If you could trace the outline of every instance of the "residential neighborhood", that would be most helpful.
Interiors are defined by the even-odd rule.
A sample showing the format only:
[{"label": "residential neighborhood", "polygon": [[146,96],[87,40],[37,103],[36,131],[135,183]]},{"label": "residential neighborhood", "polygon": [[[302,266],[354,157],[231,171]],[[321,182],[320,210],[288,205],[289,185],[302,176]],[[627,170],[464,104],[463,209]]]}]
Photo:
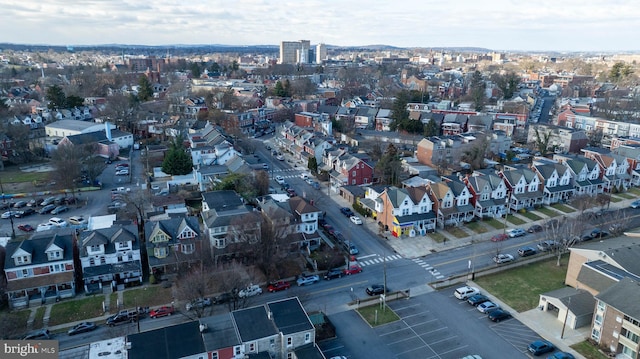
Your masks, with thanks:
[{"label": "residential neighborhood", "polygon": [[[212,48],[213,56],[178,50],[170,56],[155,48],[143,54],[135,48],[76,52],[52,48],[45,63],[32,60],[39,51],[16,46],[0,50],[1,70],[0,110],[2,280],[0,310],[1,339],[45,338],[59,341],[62,357],[90,357],[109,351],[127,354],[113,357],[310,359],[416,357],[419,349],[429,347],[431,358],[526,357],[535,342],[546,340],[557,355],[585,356],[586,347],[606,357],[639,358],[640,316],[634,303],[640,274],[634,264],[640,218],[640,126],[635,56],[586,56],[462,50],[344,49],[302,41],[284,41],[275,49],[249,47],[241,53]],[[498,276],[547,265],[560,272],[561,280],[552,287],[530,285],[524,306],[501,294]],[[448,319],[468,315],[457,302],[481,294],[469,303],[489,319],[472,324],[450,323]],[[401,322],[420,339],[406,347],[395,345],[409,335],[385,331]],[[529,334],[517,339],[501,329],[503,319],[521,326]],[[446,338],[432,338],[418,326],[435,325],[446,329]],[[450,339],[448,352],[436,344]],[[496,317],[489,312],[498,307],[505,312]],[[403,320],[386,319],[388,310]],[[613,70],[628,67],[625,77]],[[371,336],[371,346],[357,340]],[[411,315],[424,323],[410,325]]]}]

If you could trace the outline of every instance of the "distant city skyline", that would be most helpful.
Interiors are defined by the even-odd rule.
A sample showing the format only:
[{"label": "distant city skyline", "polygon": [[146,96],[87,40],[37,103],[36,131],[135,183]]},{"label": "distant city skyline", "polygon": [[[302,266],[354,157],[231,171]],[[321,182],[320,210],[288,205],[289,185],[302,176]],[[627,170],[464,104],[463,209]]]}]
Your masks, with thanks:
[{"label": "distant city skyline", "polygon": [[509,0],[460,0],[453,2],[425,0],[403,0],[399,1],[377,0],[364,1],[310,0],[288,1],[263,0],[205,1],[185,2],[165,0],[147,2],[132,0],[23,0],[19,2],[0,0],[0,42],[67,46],[115,44],[148,45],[279,45],[281,41],[311,40],[311,44],[323,43],[340,46],[388,45],[400,47],[475,47],[508,51],[578,51],[607,52],[640,50],[635,40],[640,37],[640,7],[634,0],[540,0],[532,2]]}]

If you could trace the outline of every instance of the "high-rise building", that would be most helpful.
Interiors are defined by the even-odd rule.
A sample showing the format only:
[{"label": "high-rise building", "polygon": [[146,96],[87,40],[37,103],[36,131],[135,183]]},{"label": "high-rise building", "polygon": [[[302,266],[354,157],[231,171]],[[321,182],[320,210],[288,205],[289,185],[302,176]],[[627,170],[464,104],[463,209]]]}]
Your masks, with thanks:
[{"label": "high-rise building", "polygon": [[316,45],[316,60],[315,62],[319,64],[324,63],[322,62],[326,60],[327,54],[327,49],[325,44],[321,43]]},{"label": "high-rise building", "polygon": [[282,41],[280,47],[280,57],[278,62],[281,64],[290,64],[305,63],[309,63],[313,60],[309,57],[310,41],[308,40],[301,40],[299,41]]}]

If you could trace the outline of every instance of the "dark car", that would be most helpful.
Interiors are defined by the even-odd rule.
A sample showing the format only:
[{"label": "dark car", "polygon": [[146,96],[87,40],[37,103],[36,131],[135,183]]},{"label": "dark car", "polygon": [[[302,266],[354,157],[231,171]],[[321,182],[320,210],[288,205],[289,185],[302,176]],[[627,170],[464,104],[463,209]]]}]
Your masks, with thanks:
[{"label": "dark car", "polygon": [[275,281],[277,282],[272,282],[266,289],[270,292],[275,292],[289,289],[291,285],[290,284],[289,282],[283,281]]},{"label": "dark car", "polygon": [[97,325],[91,322],[82,322],[69,329],[68,334],[70,336],[82,333],[93,331],[93,330],[97,329]]},{"label": "dark car", "polygon": [[56,197],[49,197],[45,199],[41,202],[41,205],[44,206],[50,205],[55,203]]},{"label": "dark car", "polygon": [[349,208],[347,207],[343,207],[341,208],[340,209],[341,213],[347,217],[350,217],[355,215],[353,211]]},{"label": "dark car", "polygon": [[29,216],[36,213],[36,211],[32,208],[25,208],[24,210],[18,211],[18,213],[16,215],[17,218],[21,218]]},{"label": "dark car", "polygon": [[466,301],[471,305],[476,306],[490,300],[488,297],[482,294],[477,294],[472,296]]},{"label": "dark car", "polygon": [[522,257],[524,257],[534,255],[537,253],[536,249],[535,249],[531,247],[523,247],[518,249],[518,255]]},{"label": "dark car", "polygon": [[512,317],[510,313],[502,309],[498,309],[489,313],[488,317],[491,321],[496,322],[500,322],[500,321],[508,319]]},{"label": "dark car", "polygon": [[189,311],[195,308],[202,308],[207,307],[212,305],[212,300],[209,298],[201,298],[186,304],[186,310]]},{"label": "dark car", "polygon": [[528,351],[532,353],[532,354],[536,356],[544,354],[550,352],[551,352],[556,349],[555,348],[553,344],[546,340],[539,340],[532,342],[528,347]]},{"label": "dark car", "polygon": [[47,329],[39,329],[41,330],[34,331],[28,334],[22,338],[23,340],[44,339],[49,339],[51,338],[51,334],[49,330]]},{"label": "dark car", "polygon": [[49,213],[56,208],[56,205],[52,204],[48,204],[50,205],[44,205],[46,206],[42,207],[38,213],[43,214],[47,214]]},{"label": "dark car", "polygon": [[60,205],[53,209],[50,213],[55,215],[56,214],[57,214],[68,211],[69,209],[68,207],[64,205]]},{"label": "dark car", "polygon": [[537,244],[538,249],[543,252],[555,250],[555,249],[559,248],[560,244],[559,242],[550,240],[546,240]]},{"label": "dark car", "polygon": [[575,359],[575,358],[572,354],[565,352],[558,352],[548,356],[547,359]]},{"label": "dark car", "polygon": [[31,225],[27,224],[20,224],[22,225],[18,225],[18,229],[19,229],[25,232],[30,232],[34,231],[34,229]]},{"label": "dark car", "polygon": [[594,228],[590,233],[591,238],[596,239],[602,238],[608,236],[609,234],[608,232],[604,231],[599,228]]},{"label": "dark car", "polygon": [[227,303],[233,299],[233,295],[231,293],[225,292],[213,298],[213,304],[217,304],[215,305]]},{"label": "dark car", "polygon": [[340,269],[330,269],[326,274],[325,272],[324,278],[325,280],[329,280],[337,278],[341,278],[343,274],[343,271]]},{"label": "dark car", "polygon": [[119,313],[111,316],[106,320],[106,324],[111,327],[121,324],[126,323],[132,323],[136,321],[136,317],[125,314],[123,314]]},{"label": "dark car", "polygon": [[366,288],[366,293],[371,296],[376,295],[384,294],[385,292],[385,287],[382,285],[378,284],[374,284]]},{"label": "dark car", "polygon": [[540,225],[535,224],[535,225],[530,226],[527,231],[530,233],[534,233],[543,231],[543,227]]}]

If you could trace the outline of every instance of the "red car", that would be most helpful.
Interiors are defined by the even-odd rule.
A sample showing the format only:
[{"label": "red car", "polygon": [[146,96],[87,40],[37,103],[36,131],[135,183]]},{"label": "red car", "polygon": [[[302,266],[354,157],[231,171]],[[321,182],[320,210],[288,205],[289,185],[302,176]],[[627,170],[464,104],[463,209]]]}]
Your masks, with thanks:
[{"label": "red car", "polygon": [[357,274],[358,273],[362,272],[362,268],[358,265],[351,265],[351,266],[347,268],[343,271],[345,275]]},{"label": "red car", "polygon": [[149,317],[154,318],[166,316],[171,316],[174,312],[174,307],[170,306],[164,306],[154,309],[149,312]]},{"label": "red car", "polygon": [[491,241],[496,242],[503,241],[509,239],[509,235],[507,234],[500,234],[493,236],[491,239]]},{"label": "red car", "polygon": [[34,231],[34,229],[31,225],[27,224],[22,224],[18,226],[18,230],[19,229],[25,232],[29,232]]},{"label": "red car", "polygon": [[275,282],[272,282],[266,289],[270,292],[275,292],[289,289],[291,285],[290,284],[289,282],[283,281],[279,281]]}]

